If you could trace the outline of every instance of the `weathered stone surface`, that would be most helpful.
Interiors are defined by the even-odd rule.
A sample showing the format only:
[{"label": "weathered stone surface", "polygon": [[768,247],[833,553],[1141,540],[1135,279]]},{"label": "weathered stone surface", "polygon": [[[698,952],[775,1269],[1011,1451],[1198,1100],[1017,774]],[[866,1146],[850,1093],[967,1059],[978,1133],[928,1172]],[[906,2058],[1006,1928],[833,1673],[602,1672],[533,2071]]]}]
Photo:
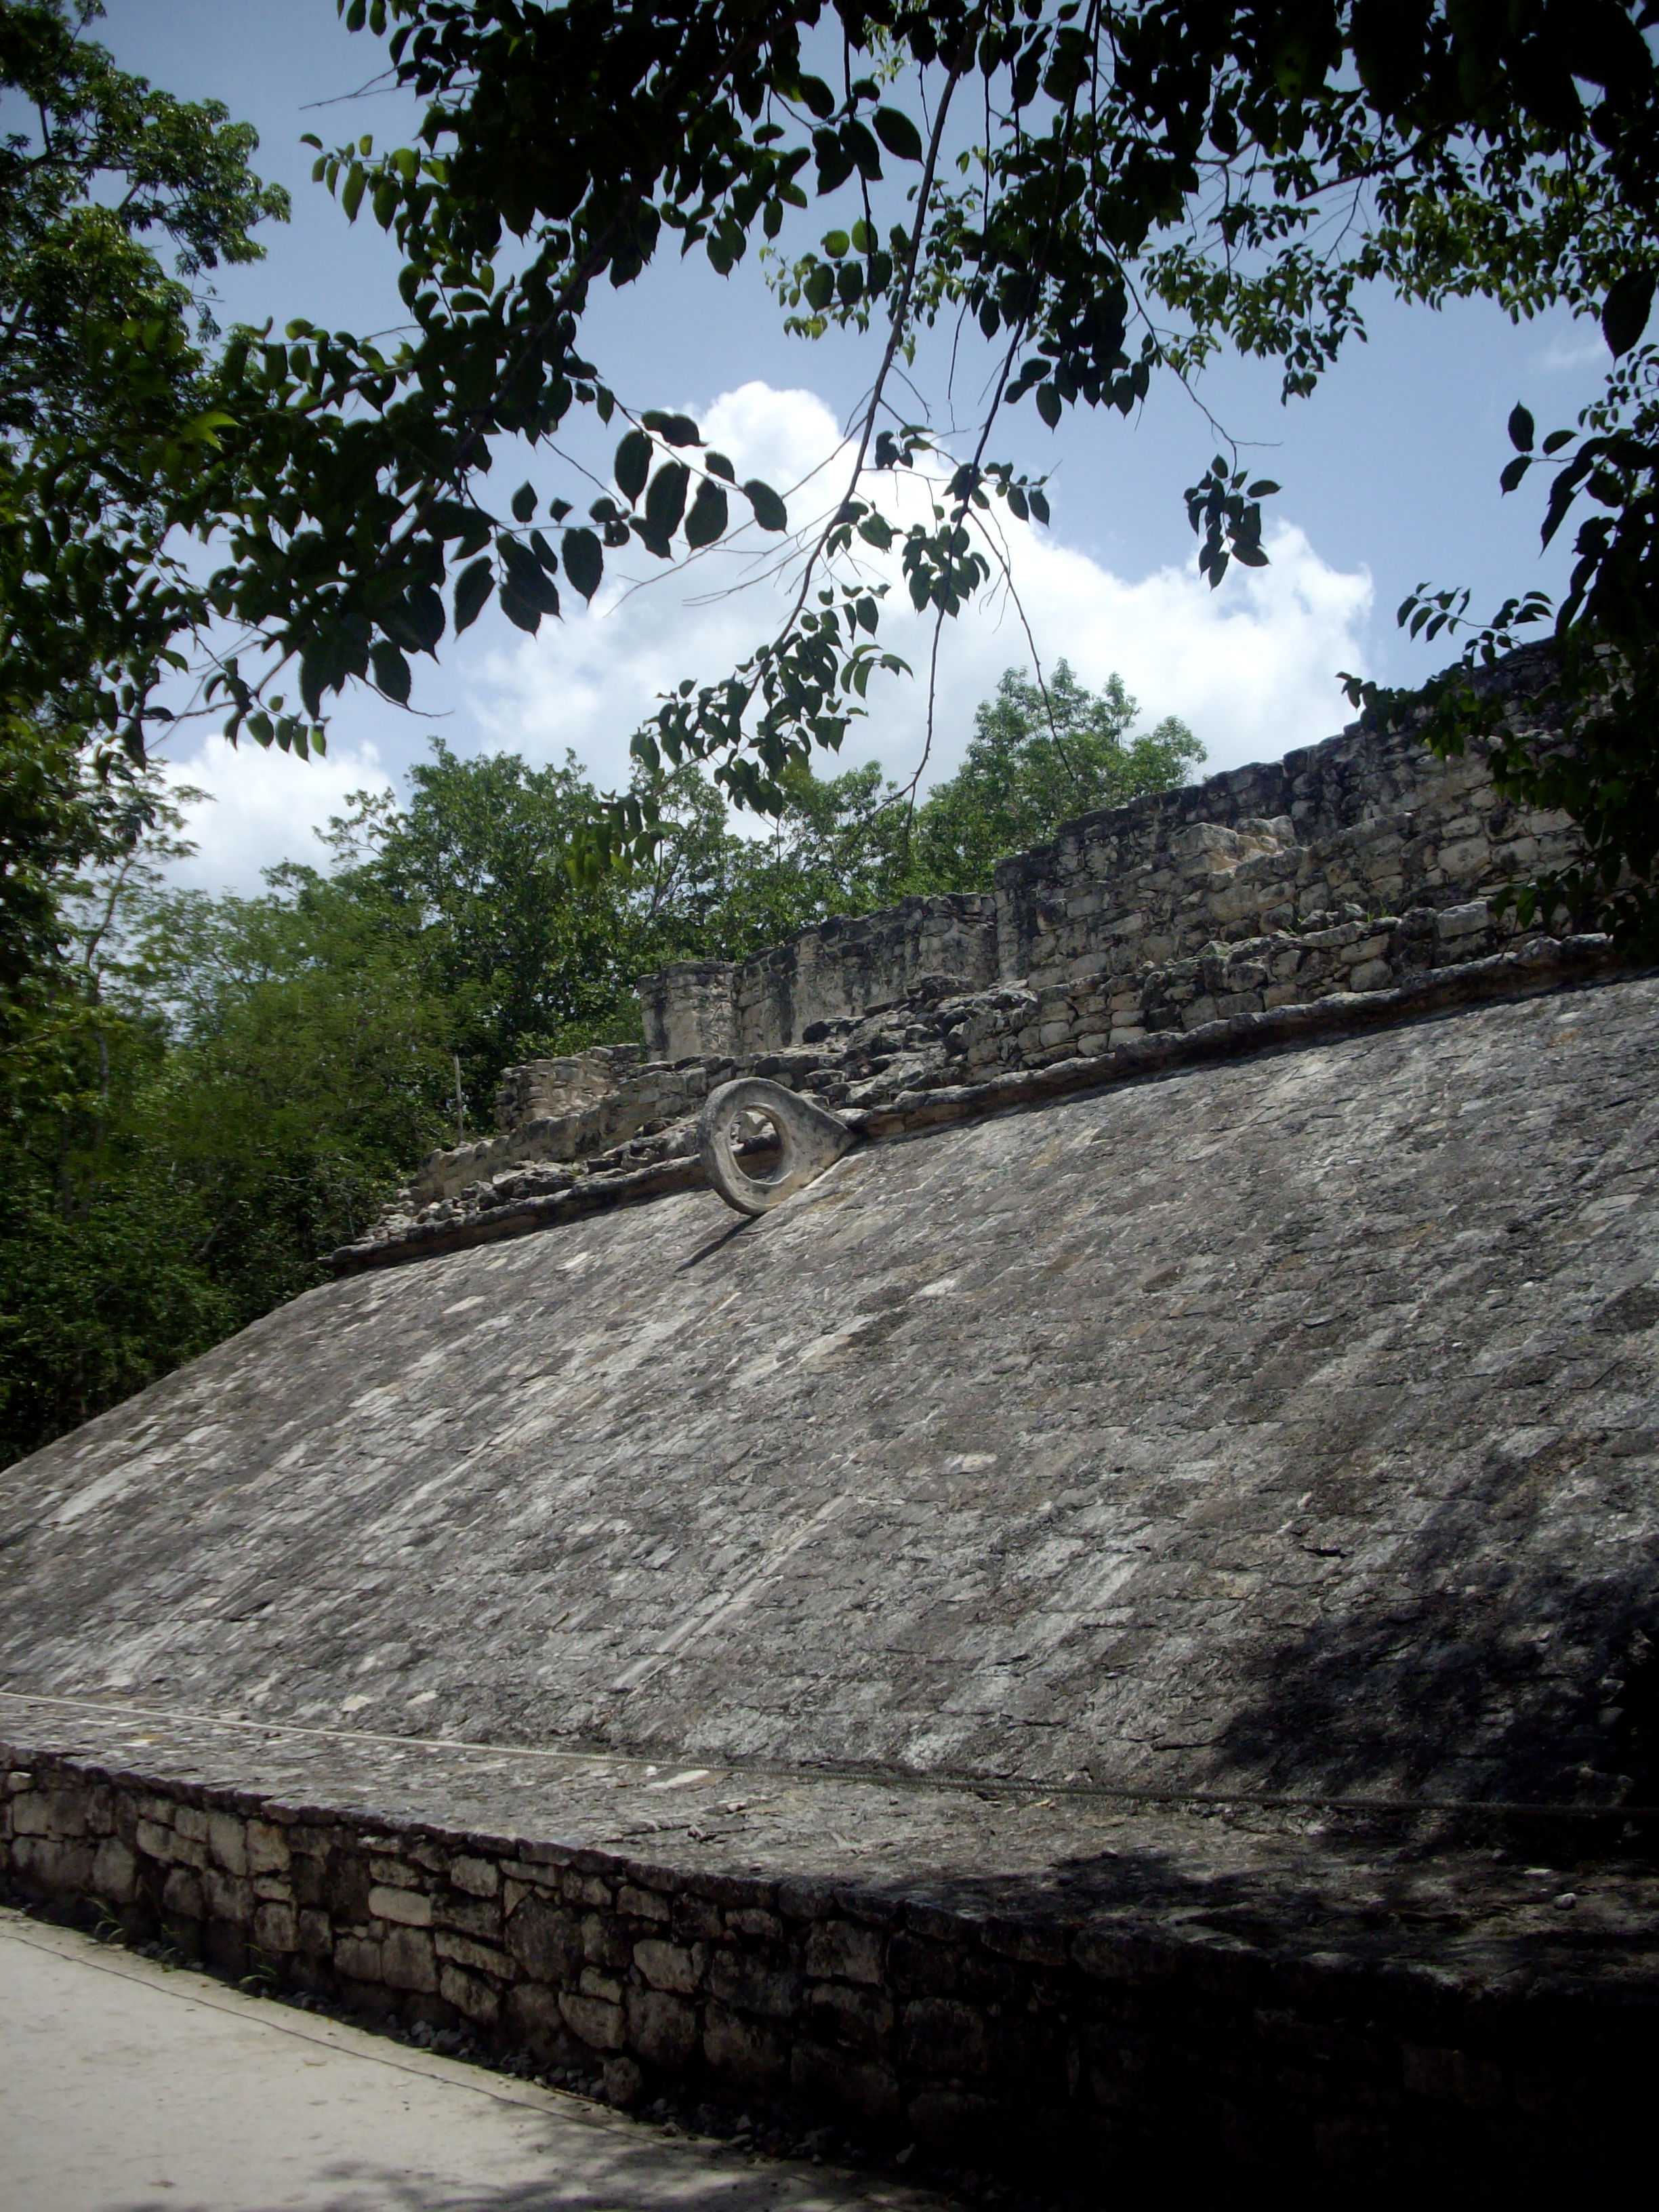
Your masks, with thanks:
[{"label": "weathered stone surface", "polygon": [[[0,1480],[9,1573],[0,1602],[0,1656],[11,1686],[80,1698],[116,1692],[402,1732],[534,1742],[571,1735],[723,1756],[868,1761],[1166,1789],[1290,1789],[1620,1802],[1641,1753],[1616,1690],[1655,1598],[1653,1334],[1640,1295],[1659,1271],[1651,1200],[1656,986],[1632,981],[1206,1069],[850,1156],[788,1206],[735,1236],[712,1196],[690,1196],[313,1293]],[[720,1825],[708,1783],[662,1796],[660,1818]],[[182,1531],[192,1547],[192,1608],[180,1618],[173,1581]]]}]

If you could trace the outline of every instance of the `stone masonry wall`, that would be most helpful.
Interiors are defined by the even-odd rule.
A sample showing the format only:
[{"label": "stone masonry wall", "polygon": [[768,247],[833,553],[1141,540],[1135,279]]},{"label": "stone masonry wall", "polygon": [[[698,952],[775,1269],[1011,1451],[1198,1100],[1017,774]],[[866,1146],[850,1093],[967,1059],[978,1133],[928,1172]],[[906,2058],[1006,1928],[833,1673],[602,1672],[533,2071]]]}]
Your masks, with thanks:
[{"label": "stone masonry wall", "polygon": [[764,1052],[797,1044],[811,1025],[895,1003],[926,975],[949,975],[963,988],[990,985],[999,976],[996,900],[987,895],[955,895],[908,899],[892,910],[860,917],[833,917],[743,963],[695,962],[678,963],[642,980],[640,987],[647,1055],[670,1060],[706,1054]]},{"label": "stone masonry wall", "polygon": [[0,1872],[27,1896],[102,1911],[136,1937],[158,1934],[224,1974],[322,1996],[407,2025],[463,2026],[495,2052],[566,2068],[624,2105],[682,2084],[750,2109],[829,2118],[876,2144],[918,2142],[942,2157],[1096,2183],[1218,2171],[1232,2179],[1293,2172],[1303,2185],[1459,2178],[1476,2203],[1555,2172],[1582,2185],[1636,2156],[1659,2041],[1650,2004],[1507,1984],[1474,2001],[1452,1976],[1372,1972],[1339,1954],[1273,1960],[1239,1938],[1159,1939],[1055,1913],[1006,1917],[870,1886],[673,1869],[599,1850],[262,1801],[235,1790],[123,1776],[13,1749],[0,1802]]},{"label": "stone masonry wall", "polygon": [[1460,904],[1571,857],[1577,836],[1567,817],[1524,811],[1498,799],[1480,757],[1443,763],[1425,753],[1409,736],[1352,732],[1271,765],[1249,768],[1070,824],[1055,842],[1001,863],[997,872],[1000,972],[1037,986],[1094,975],[1113,975],[1193,956],[1207,942],[1319,924],[1351,904],[1372,915]]},{"label": "stone masonry wall", "polygon": [[[744,963],[684,962],[641,981],[647,1056],[665,1060],[779,1051],[807,1041],[811,1027],[895,1004],[928,975],[955,977],[966,988],[1022,980],[1035,988],[1096,975],[1117,976],[1196,956],[1209,943],[1328,923],[1352,905],[1370,916],[1458,905],[1572,857],[1577,836],[1567,817],[1520,810],[1498,798],[1480,750],[1448,762],[1427,753],[1409,726],[1385,733],[1357,724],[1326,742],[1080,818],[1049,842],[999,866],[994,896],[914,899],[885,914],[826,921]],[[1524,716],[1525,655],[1496,678],[1516,693],[1516,716]]]}]

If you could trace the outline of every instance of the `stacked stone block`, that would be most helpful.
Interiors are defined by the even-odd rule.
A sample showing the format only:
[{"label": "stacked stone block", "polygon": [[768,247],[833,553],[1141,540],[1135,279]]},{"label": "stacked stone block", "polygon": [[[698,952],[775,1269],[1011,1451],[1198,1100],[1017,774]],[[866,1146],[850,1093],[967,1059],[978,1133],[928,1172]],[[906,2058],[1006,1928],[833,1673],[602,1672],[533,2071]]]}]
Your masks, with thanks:
[{"label": "stacked stone block", "polygon": [[1158,1935],[1063,1909],[1006,1917],[908,1888],[674,1870],[601,1851],[253,1801],[228,1790],[110,1776],[41,1754],[8,1773],[0,1802],[0,1871],[33,1898],[97,1905],[131,1936],[158,1936],[225,1974],[316,1995],[410,2026],[465,2027],[489,2051],[574,2066],[623,2104],[677,2087],[759,2110],[831,2118],[874,2145],[921,2142],[941,2159],[1092,2184],[1168,2181],[1182,2169],[1358,2183],[1460,2176],[1501,2191],[1547,2175],[1611,2179],[1637,2142],[1657,2042],[1651,2007],[1512,1985],[1473,1998],[1452,1977],[1399,1972],[1389,1985],[1344,1956],[1273,1956],[1208,1927]]}]

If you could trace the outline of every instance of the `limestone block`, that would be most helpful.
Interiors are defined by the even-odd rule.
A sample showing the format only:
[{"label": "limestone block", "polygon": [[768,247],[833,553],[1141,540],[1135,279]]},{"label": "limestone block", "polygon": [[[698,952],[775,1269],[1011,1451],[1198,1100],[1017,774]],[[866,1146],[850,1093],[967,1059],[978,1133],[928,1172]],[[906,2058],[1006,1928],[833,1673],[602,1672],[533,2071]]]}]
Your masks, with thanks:
[{"label": "limestone block", "polygon": [[380,1856],[371,1856],[368,1863],[369,1875],[374,1883],[396,1888],[418,1889],[423,1886],[422,1871],[401,1859]]},{"label": "limestone block", "polygon": [[410,1928],[395,1928],[382,1943],[382,1973],[386,1984],[392,1989],[429,1994],[438,1990],[438,1969],[433,1939],[425,1930]]},{"label": "limestone block", "polygon": [[83,1838],[64,1838],[40,1836],[27,1836],[15,1838],[11,1847],[12,1871],[25,1883],[64,1897],[85,1893],[90,1887],[96,1852],[94,1843]]},{"label": "limestone block", "polygon": [[773,1965],[750,1954],[722,1948],[714,1952],[709,1960],[707,1978],[709,1992],[726,2005],[779,2020],[793,2014],[799,1999],[799,1979],[791,1968]]},{"label": "limestone block", "polygon": [[696,2008],[682,1997],[662,1989],[629,1990],[624,2008],[628,2044],[650,2063],[676,2069],[687,2064],[697,2045],[698,2031]]},{"label": "limestone block", "polygon": [[164,1912],[177,1918],[199,1920],[204,1917],[204,1903],[201,1875],[190,1867],[175,1865],[169,1873],[163,1888],[161,1902]]},{"label": "limestone block", "polygon": [[506,1994],[503,2016],[507,2033],[515,2043],[526,2045],[544,2059],[568,2057],[570,2040],[556,1993],[538,1984],[518,1982]]},{"label": "limestone block", "polygon": [[258,1903],[251,1917],[252,1942],[263,1952],[281,1956],[298,1950],[318,1952],[329,1948],[328,1924],[320,1914],[308,1913],[297,1916],[292,1905],[277,1900]]},{"label": "limestone block", "polygon": [[630,1961],[634,1948],[630,1938],[611,1912],[585,1914],[581,1924],[582,1954],[587,1964],[614,1970],[625,1969]]},{"label": "limestone block", "polygon": [[449,1879],[456,1887],[478,1898],[494,1898],[500,1887],[500,1871],[495,1861],[477,1856],[465,1856],[453,1858],[448,1864]]},{"label": "limestone block", "polygon": [[501,1992],[493,1984],[477,1978],[453,1963],[444,1963],[439,1968],[438,1993],[466,2019],[477,2026],[493,2028],[499,2021],[501,2006]]},{"label": "limestone block", "polygon": [[433,1905],[431,1898],[423,1893],[390,1888],[381,1884],[370,1887],[368,1898],[368,1909],[373,1917],[412,1927],[429,1928],[433,1922]]},{"label": "limestone block", "polygon": [[495,1947],[481,1943],[447,1929],[438,1929],[431,1941],[438,1958],[501,1980],[513,1978],[513,1966],[506,1953]]},{"label": "limestone block", "polygon": [[231,1875],[242,1876],[248,1872],[246,1823],[237,1815],[215,1812],[209,1814],[208,1845],[211,1859]]},{"label": "limestone block", "polygon": [[[326,1915],[313,1909],[300,1910],[295,1917],[296,1933],[295,1948],[302,1953],[316,1956],[328,1954],[332,1946],[332,1931]],[[256,1917],[255,1929],[256,1940],[264,1942],[258,1931],[266,1923]],[[279,1924],[274,1922],[269,1924],[274,1927]]]},{"label": "limestone block", "polygon": [[525,1974],[554,1986],[573,1986],[583,1964],[580,1921],[575,1912],[539,1894],[526,1896],[507,1923],[506,1948]]},{"label": "limestone block", "polygon": [[131,1905],[137,1894],[137,1858],[128,1844],[114,1836],[100,1842],[94,1860],[91,1876],[94,1893],[99,1899],[112,1905]]},{"label": "limestone block", "polygon": [[286,1872],[289,1864],[289,1848],[285,1832],[280,1826],[263,1820],[252,1820],[246,1824],[245,1838],[247,1872],[255,1875],[269,1875]]},{"label": "limestone block", "polygon": [[626,2027],[623,2008],[617,2003],[571,1991],[562,1992],[559,2001],[561,2014],[570,2030],[592,2050],[617,2051],[625,2047]]},{"label": "limestone block", "polygon": [[717,2003],[708,2008],[703,2039],[704,2057],[710,2069],[744,2087],[764,2091],[778,2088],[787,2076],[789,2051],[783,2039],[775,2029],[761,2022],[731,2013]]},{"label": "limestone block", "polygon": [[689,1995],[700,1985],[707,1961],[706,1948],[701,1943],[686,1946],[648,1938],[634,1945],[633,1961],[647,1982],[654,1989]]},{"label": "limestone block", "polygon": [[238,1927],[247,1927],[252,1917],[255,1902],[250,1883],[246,1879],[226,1872],[220,1865],[210,1864],[201,1876],[207,1917]]},{"label": "limestone block", "polygon": [[492,1942],[500,1942],[503,1923],[502,1907],[499,1899],[465,1896],[433,1899],[433,1925],[448,1928],[460,1934]]},{"label": "limestone block", "polygon": [[1348,988],[1357,992],[1376,991],[1389,988],[1394,979],[1389,963],[1384,958],[1373,958],[1360,963],[1348,972]]}]

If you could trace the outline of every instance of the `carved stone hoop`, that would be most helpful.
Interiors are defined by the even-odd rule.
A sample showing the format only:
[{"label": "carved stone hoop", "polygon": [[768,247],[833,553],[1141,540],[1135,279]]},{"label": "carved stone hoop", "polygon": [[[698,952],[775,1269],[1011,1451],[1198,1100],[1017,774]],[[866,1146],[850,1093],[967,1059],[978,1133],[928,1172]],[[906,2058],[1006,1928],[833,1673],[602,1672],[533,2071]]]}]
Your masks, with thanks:
[{"label": "carved stone hoop", "polygon": [[[747,1214],[759,1216],[818,1177],[854,1145],[854,1138],[835,1116],[795,1093],[764,1079],[744,1077],[720,1085],[707,1098],[699,1125],[699,1151],[708,1183],[731,1207]],[[733,1149],[733,1125],[739,1114],[763,1116],[777,1133],[781,1152],[776,1163],[763,1177],[746,1171]]]}]

